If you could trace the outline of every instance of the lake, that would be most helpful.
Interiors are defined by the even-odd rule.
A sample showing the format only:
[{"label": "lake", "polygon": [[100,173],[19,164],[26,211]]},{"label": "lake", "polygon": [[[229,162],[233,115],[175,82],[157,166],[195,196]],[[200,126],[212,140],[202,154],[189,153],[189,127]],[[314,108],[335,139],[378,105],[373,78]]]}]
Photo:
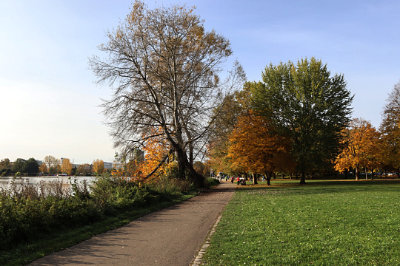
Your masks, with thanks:
[{"label": "lake", "polygon": [[41,182],[48,183],[62,183],[69,187],[71,183],[77,182],[77,184],[82,184],[86,179],[87,184],[90,185],[98,178],[94,176],[36,176],[34,177],[23,177],[19,178],[7,177],[0,177],[0,188],[4,188],[7,189],[11,187],[12,182],[17,185],[25,185],[40,186]]}]

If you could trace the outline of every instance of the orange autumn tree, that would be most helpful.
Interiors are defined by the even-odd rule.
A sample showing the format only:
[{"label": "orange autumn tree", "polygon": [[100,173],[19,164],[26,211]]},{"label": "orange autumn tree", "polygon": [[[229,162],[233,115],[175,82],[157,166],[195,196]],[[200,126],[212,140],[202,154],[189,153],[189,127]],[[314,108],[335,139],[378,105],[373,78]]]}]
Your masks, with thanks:
[{"label": "orange autumn tree", "polygon": [[166,172],[166,166],[165,159],[168,155],[170,150],[168,145],[166,141],[163,137],[161,133],[161,129],[152,129],[149,133],[152,137],[146,140],[143,148],[144,154],[144,161],[138,166],[139,174],[138,172],[139,179],[147,179],[143,181],[149,182],[159,177]]},{"label": "orange autumn tree", "polygon": [[104,171],[104,161],[99,159],[98,159],[94,161],[93,162],[93,172],[97,175],[101,175]]},{"label": "orange autumn tree", "polygon": [[250,112],[249,114],[240,116],[235,127],[230,136],[230,146],[228,150],[228,155],[232,160],[232,167],[242,167],[247,171],[252,173],[253,177],[253,182],[255,185],[258,181],[254,177],[255,173],[265,174],[269,185],[272,174],[279,168],[283,168],[282,164],[290,161],[290,157],[287,151],[288,141],[283,137],[272,133],[268,124],[264,117],[258,116]]},{"label": "orange autumn tree", "polygon": [[356,181],[359,179],[359,172],[362,168],[373,170],[378,167],[381,161],[381,149],[379,132],[368,122],[362,119],[354,119],[351,123],[349,129],[343,130],[342,135],[343,137],[341,143],[344,147],[341,153],[336,157],[334,169],[342,173],[347,170],[354,169]]},{"label": "orange autumn tree", "polygon": [[63,173],[67,173],[65,174],[71,175],[72,171],[72,164],[71,164],[69,159],[67,158],[63,158],[62,161],[61,168],[61,172]]},{"label": "orange autumn tree", "polygon": [[41,172],[43,174],[48,173],[48,169],[45,163],[42,163],[39,167],[40,174]]}]

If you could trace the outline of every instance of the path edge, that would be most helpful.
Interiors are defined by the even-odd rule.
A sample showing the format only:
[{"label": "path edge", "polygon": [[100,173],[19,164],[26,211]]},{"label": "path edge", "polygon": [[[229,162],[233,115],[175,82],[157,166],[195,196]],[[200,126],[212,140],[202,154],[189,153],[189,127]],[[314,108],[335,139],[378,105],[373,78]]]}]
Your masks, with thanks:
[{"label": "path edge", "polygon": [[215,233],[216,229],[216,228],[222,217],[222,211],[221,213],[218,217],[212,228],[207,236],[205,241],[198,253],[190,265],[191,266],[197,266],[201,265],[203,257],[207,249],[210,245],[212,235]]}]

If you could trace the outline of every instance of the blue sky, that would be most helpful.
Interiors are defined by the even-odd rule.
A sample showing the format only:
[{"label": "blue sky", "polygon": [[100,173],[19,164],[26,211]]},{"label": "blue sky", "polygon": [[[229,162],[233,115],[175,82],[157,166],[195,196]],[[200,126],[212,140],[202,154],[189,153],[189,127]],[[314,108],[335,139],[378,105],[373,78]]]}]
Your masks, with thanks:
[{"label": "blue sky", "polygon": [[[0,5],[0,100],[1,125],[0,136],[0,159],[7,157],[11,159],[33,157],[40,159],[49,154],[59,157],[67,157],[77,163],[90,162],[98,158],[108,161],[113,161],[114,149],[100,108],[101,98],[108,98],[112,91],[105,85],[96,85],[95,77],[88,66],[88,58],[98,53],[97,46],[106,41],[105,34],[119,24],[129,11],[132,2],[123,0],[109,1],[83,0],[79,1],[43,0],[29,1],[1,0]],[[398,18],[400,11],[400,1],[219,1],[215,0],[181,1],[162,1],[148,0],[147,4],[151,7],[184,4],[189,7],[196,5],[196,13],[204,19],[207,30],[213,29],[231,41],[233,52],[232,60],[237,59],[243,66],[249,80],[260,80],[262,71],[267,64],[291,61],[314,56],[327,64],[332,73],[342,73],[348,83],[348,87],[355,96],[353,116],[366,119],[379,126],[383,109],[389,93],[395,84],[400,81],[400,22]]]}]

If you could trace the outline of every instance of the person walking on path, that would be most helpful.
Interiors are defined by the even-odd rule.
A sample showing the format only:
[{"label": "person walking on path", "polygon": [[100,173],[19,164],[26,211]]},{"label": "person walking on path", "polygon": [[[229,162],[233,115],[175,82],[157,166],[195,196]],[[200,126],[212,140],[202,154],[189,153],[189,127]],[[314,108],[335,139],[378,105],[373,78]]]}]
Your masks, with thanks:
[{"label": "person walking on path", "polygon": [[34,261],[31,265],[75,265],[84,264],[107,265],[189,265],[194,259],[215,222],[234,193],[234,185],[230,183],[219,184],[209,192],[202,193],[198,196],[176,205],[144,216],[122,227],[99,235],[72,247]]}]

